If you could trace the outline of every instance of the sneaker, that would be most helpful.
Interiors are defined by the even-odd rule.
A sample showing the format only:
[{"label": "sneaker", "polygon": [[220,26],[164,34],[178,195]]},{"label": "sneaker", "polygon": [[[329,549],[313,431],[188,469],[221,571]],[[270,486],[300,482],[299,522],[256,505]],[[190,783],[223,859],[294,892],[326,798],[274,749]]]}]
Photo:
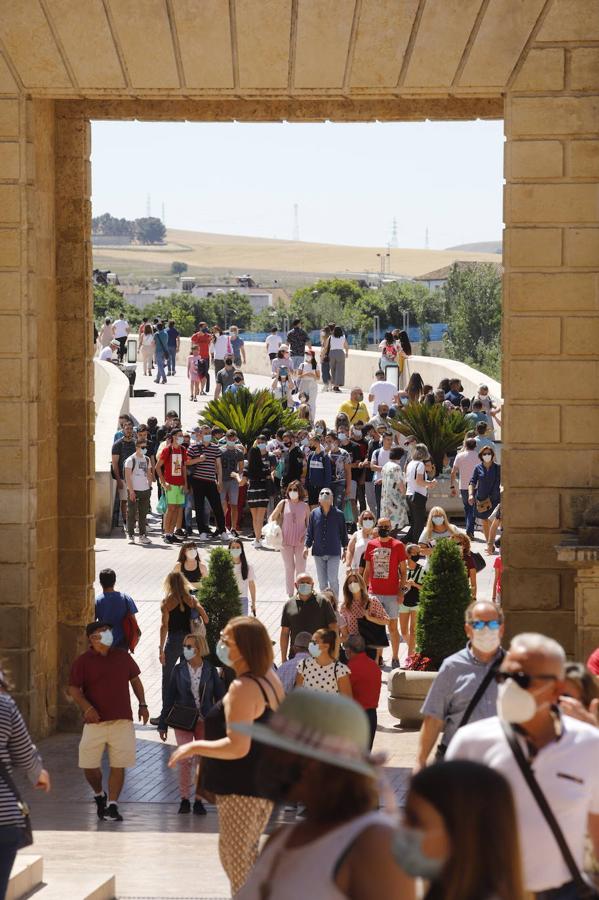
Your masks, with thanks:
[{"label": "sneaker", "polygon": [[168,544],[173,544],[175,541],[174,536],[171,534],[165,534],[163,537],[164,542]]},{"label": "sneaker", "polygon": [[135,535],[129,535],[128,538],[128,544],[135,544]]},{"label": "sneaker", "polygon": [[207,811],[201,799],[195,799],[193,805],[193,814],[201,816],[207,815]]},{"label": "sneaker", "polygon": [[202,532],[199,536],[199,541],[205,542],[210,540],[212,535],[206,532]]},{"label": "sneaker", "polygon": [[175,533],[172,536],[172,542],[177,543],[184,543],[185,539],[185,535],[184,534],[182,538],[179,534]]},{"label": "sneaker", "polygon": [[261,541],[257,539],[255,539],[252,543],[253,548],[258,549],[263,549],[263,545]]},{"label": "sneaker", "polygon": [[176,528],[174,534],[177,536],[185,537],[186,535],[185,530],[181,528]]},{"label": "sneaker", "polygon": [[193,534],[193,529],[190,527],[186,527],[185,532],[186,537],[191,537]]},{"label": "sneaker", "polygon": [[99,820],[104,820],[105,816],[106,807],[107,801],[107,796],[106,792],[101,796],[94,796],[94,800],[97,808],[97,815]]},{"label": "sneaker", "polygon": [[391,663],[391,669],[398,668],[399,668],[399,659],[397,658],[392,658]]},{"label": "sneaker", "polygon": [[187,798],[182,798],[180,804],[178,811],[178,814],[186,814],[190,813],[191,807],[190,802]]},{"label": "sneaker", "polygon": [[151,544],[151,542],[149,538],[144,534],[139,537],[139,543],[142,544],[147,545]]},{"label": "sneaker", "polygon": [[229,541],[235,539],[236,535],[231,531],[227,529],[223,532],[222,532],[218,535],[217,535],[221,540],[225,541]]},{"label": "sneaker", "polygon": [[107,808],[105,817],[112,821],[119,822],[123,821],[123,816],[120,814],[117,803],[110,803]]}]

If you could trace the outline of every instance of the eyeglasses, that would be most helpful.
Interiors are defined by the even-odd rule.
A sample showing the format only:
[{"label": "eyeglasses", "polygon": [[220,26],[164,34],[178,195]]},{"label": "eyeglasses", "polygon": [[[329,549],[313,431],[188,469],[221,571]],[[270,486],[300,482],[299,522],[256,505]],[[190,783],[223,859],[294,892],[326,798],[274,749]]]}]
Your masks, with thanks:
[{"label": "eyeglasses", "polygon": [[557,675],[544,674],[530,675],[520,671],[514,672],[506,672],[500,671],[495,674],[495,681],[499,684],[503,684],[508,679],[514,680],[521,688],[525,689],[529,688],[533,680],[558,680]]},{"label": "eyeglasses", "polygon": [[467,624],[471,626],[475,631],[482,631],[486,626],[492,631],[497,630],[501,627],[502,623],[498,620],[494,620],[486,621],[477,620],[473,621],[469,621]]}]

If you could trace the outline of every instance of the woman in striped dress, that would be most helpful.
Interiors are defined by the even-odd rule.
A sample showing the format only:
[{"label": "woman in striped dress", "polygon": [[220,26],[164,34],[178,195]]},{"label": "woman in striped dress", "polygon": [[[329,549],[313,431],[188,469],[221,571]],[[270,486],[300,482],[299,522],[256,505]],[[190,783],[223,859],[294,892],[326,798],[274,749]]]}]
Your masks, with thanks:
[{"label": "woman in striped dress", "polygon": [[24,816],[19,807],[12,785],[12,767],[20,768],[24,770],[32,784],[46,792],[50,790],[50,778],[47,771],[42,768],[42,762],[38,752],[30,737],[23,719],[14,701],[7,693],[7,684],[4,674],[0,669],[0,897],[4,898],[17,850],[27,845]]}]

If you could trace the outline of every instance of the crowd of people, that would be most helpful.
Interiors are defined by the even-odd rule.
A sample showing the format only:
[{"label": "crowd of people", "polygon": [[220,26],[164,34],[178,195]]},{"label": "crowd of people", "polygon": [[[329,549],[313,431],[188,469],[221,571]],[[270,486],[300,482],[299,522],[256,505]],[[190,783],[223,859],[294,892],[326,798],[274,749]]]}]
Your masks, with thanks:
[{"label": "crowd of people", "polygon": [[[599,852],[599,650],[584,664],[567,662],[562,646],[541,634],[519,634],[504,648],[504,612],[501,602],[501,467],[493,430],[501,415],[485,384],[468,400],[457,378],[430,387],[414,372],[403,388],[385,378],[389,364],[401,367],[411,352],[406,334],[389,332],[381,343],[380,366],[368,391],[354,386],[330,423],[317,418],[318,389],[341,392],[349,346],[342,329],[330,323],[316,351],[297,320],[284,341],[274,330],[265,345],[273,370],[272,388],[283,404],[303,400],[309,428],[260,434],[248,448],[233,430],[196,426],[184,430],[176,412],[141,423],[122,415],[111,453],[124,529],[130,542],[148,545],[148,518],[179,551],[165,577],[158,635],[158,657],[162,670],[162,703],[151,719],[139,668],[131,653],[140,637],[134,598],[118,589],[114,570],[101,571],[94,621],[87,626],[88,649],[72,663],[68,690],[84,721],[78,759],[101,821],[123,822],[118,800],[136,752],[130,689],[138,702],[138,721],[154,725],[165,742],[171,728],[177,745],[168,761],[179,777],[179,814],[206,815],[206,803],[214,803],[218,814],[219,854],[234,896],[247,900],[304,897],[307,883],[316,900],[343,897],[365,900],[380,895],[412,900],[418,895],[434,900],[570,900],[591,896],[589,859]],[[373,753],[383,672],[410,666],[415,649],[419,596],[435,546],[446,540],[459,545],[472,594],[464,622],[464,648],[444,660],[424,702],[413,776],[399,821],[379,758]],[[3,679],[0,683],[0,897],[22,835],[23,816],[1,766],[24,766],[33,782],[48,790],[50,783]],[[437,403],[465,414],[471,427],[460,450],[445,462],[452,493],[463,501],[464,527],[458,529],[442,506],[430,504],[439,474],[426,445],[392,427],[399,408],[410,403]],[[243,382],[244,347],[237,328],[224,331],[200,323],[187,366],[192,401],[209,390],[211,362],[217,395]],[[224,625],[211,655],[206,636],[210,618],[196,595],[210,564],[205,545],[217,539],[226,542],[242,611]],[[254,551],[269,554],[281,575],[281,614],[278,647],[260,619]],[[144,368],[161,380],[175,371],[176,353],[158,363],[156,335],[165,330],[146,322],[139,336]],[[476,540],[483,543],[496,572],[491,597],[478,590]],[[259,854],[259,842],[277,803],[295,817],[275,830]],[[106,779],[100,763],[107,749],[111,768]]]}]

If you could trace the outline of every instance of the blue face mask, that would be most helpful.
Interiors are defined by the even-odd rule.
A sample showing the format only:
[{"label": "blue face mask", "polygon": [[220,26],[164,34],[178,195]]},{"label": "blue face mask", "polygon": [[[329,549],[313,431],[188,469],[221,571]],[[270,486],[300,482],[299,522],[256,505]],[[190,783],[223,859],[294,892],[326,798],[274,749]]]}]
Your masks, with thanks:
[{"label": "blue face mask", "polygon": [[308,650],[311,656],[315,658],[319,657],[321,653],[321,649],[317,643],[311,641],[308,646]]},{"label": "blue face mask", "polygon": [[183,653],[184,657],[187,661],[191,661],[194,657],[196,653],[195,647],[183,646]]},{"label": "blue face mask", "polygon": [[107,630],[100,633],[100,643],[108,647],[111,647],[113,643],[113,634],[111,630]]},{"label": "blue face mask", "polygon": [[210,434],[204,434],[202,439],[205,445],[206,444],[210,444],[212,441],[212,435]]},{"label": "blue face mask", "polygon": [[226,666],[231,667],[233,666],[233,662],[230,657],[229,647],[220,639],[216,647],[216,654],[221,663]]},{"label": "blue face mask", "polygon": [[227,447],[231,448],[235,448],[236,444],[236,441],[228,440],[226,442]]},{"label": "blue face mask", "polygon": [[437,859],[426,856],[422,849],[424,834],[421,830],[409,828],[401,823],[397,828],[393,840],[392,853],[396,860],[404,871],[413,877],[420,877],[432,881],[439,877],[446,863],[445,859]]},{"label": "blue face mask", "polygon": [[265,451],[267,449],[267,445],[264,443],[259,443],[257,446],[261,451]]}]

